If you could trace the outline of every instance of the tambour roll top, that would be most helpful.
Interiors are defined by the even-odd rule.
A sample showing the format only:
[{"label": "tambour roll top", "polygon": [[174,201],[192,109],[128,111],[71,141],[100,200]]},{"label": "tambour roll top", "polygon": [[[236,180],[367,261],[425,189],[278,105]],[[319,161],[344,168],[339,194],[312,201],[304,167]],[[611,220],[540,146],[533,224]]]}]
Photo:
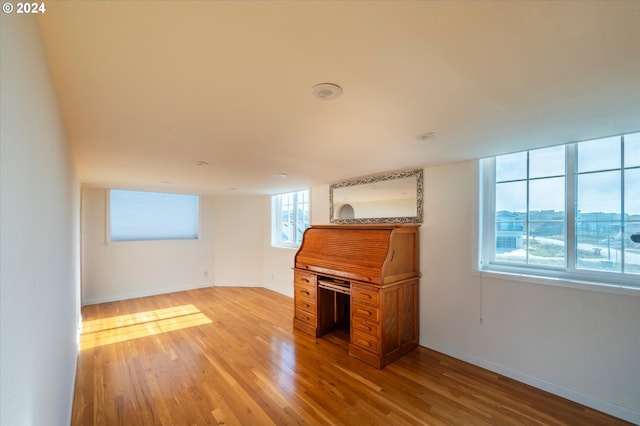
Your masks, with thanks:
[{"label": "tambour roll top", "polygon": [[397,281],[420,276],[418,249],[418,225],[315,225],[305,230],[302,243],[295,257],[295,268],[337,276],[383,286]]}]

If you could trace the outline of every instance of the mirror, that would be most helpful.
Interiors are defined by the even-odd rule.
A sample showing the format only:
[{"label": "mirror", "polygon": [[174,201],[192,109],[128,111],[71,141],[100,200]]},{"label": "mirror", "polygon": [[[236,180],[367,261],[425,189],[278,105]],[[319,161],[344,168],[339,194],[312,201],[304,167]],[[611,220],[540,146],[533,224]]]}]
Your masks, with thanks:
[{"label": "mirror", "polygon": [[367,177],[338,183],[330,186],[330,223],[345,224],[401,223],[423,223],[423,169],[414,170]]}]

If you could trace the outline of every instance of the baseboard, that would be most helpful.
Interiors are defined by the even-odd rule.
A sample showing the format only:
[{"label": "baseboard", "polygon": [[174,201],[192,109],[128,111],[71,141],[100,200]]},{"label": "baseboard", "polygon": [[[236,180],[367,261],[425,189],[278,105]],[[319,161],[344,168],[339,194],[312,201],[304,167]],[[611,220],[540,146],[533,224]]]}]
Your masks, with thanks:
[{"label": "baseboard", "polygon": [[200,283],[194,285],[170,288],[154,289],[146,291],[122,294],[105,297],[102,298],[88,299],[82,301],[82,306],[118,301],[137,298],[184,291],[202,288],[212,287],[212,283]]},{"label": "baseboard", "polygon": [[263,287],[263,285],[261,284],[256,283],[238,282],[216,282],[215,287],[248,287],[252,288],[257,287]]},{"label": "baseboard", "polygon": [[630,422],[636,424],[640,424],[640,412],[635,411],[609,402],[603,401],[593,397],[526,374],[494,363],[457,350],[431,342],[425,339],[420,339],[420,345],[483,368],[545,391],[610,415]]}]

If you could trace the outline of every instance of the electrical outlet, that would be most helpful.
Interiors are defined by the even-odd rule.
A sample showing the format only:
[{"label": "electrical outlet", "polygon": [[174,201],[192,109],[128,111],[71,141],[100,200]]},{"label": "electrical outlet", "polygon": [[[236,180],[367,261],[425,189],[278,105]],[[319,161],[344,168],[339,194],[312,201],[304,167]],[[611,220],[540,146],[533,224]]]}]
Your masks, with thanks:
[{"label": "electrical outlet", "polygon": [[208,271],[204,271],[204,277],[208,277]]}]

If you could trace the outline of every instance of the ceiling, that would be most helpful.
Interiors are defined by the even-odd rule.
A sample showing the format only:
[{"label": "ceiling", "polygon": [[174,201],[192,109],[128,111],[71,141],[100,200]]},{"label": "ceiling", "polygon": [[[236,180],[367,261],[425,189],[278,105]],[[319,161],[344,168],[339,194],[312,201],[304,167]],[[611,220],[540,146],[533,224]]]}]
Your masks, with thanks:
[{"label": "ceiling", "polygon": [[[418,168],[567,142],[640,130],[640,1],[93,1],[48,1],[46,13],[38,16],[46,50],[80,180],[86,185],[208,194],[263,194],[289,191],[387,171]],[[312,97],[313,85],[329,81],[342,86],[343,95],[330,101]],[[436,136],[419,141],[418,135],[435,131]]]}]

